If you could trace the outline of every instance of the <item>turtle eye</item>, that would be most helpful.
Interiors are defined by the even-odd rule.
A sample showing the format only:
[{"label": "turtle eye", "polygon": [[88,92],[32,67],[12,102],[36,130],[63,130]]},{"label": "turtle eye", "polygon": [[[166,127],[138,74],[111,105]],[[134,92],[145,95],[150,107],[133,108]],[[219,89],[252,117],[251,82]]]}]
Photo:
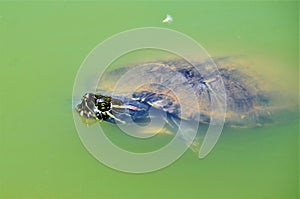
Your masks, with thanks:
[{"label": "turtle eye", "polygon": [[96,105],[99,110],[103,112],[108,111],[111,109],[111,103],[105,102],[99,102],[101,103],[97,103]]},{"label": "turtle eye", "polygon": [[95,105],[98,110],[102,112],[108,111],[111,110],[111,102],[105,99],[107,98],[104,97],[99,97],[101,98],[97,98],[95,101]]}]

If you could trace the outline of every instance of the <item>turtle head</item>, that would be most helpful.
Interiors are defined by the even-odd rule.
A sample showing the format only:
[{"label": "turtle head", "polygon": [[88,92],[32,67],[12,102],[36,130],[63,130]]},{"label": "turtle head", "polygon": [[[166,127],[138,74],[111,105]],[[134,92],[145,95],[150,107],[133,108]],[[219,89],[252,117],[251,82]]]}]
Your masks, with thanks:
[{"label": "turtle head", "polygon": [[101,120],[105,120],[109,119],[109,115],[111,111],[112,107],[112,102],[111,97],[107,96],[90,93],[86,93],[83,97],[80,103],[76,106],[76,110],[84,121],[88,124],[89,123],[95,121]]},{"label": "turtle head", "polygon": [[107,121],[113,123],[126,123],[130,121],[143,121],[144,119],[148,119],[148,115],[149,105],[135,100],[130,98],[120,97],[114,96],[114,97],[91,93],[86,93],[83,97],[80,103],[76,106],[76,110],[79,114],[83,122],[87,125],[94,123],[98,121]]}]

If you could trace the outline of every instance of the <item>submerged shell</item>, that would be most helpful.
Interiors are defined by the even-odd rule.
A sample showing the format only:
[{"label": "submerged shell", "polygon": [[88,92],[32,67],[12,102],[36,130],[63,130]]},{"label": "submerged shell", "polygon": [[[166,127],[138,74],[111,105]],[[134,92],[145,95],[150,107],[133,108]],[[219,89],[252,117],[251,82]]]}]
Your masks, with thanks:
[{"label": "submerged shell", "polygon": [[[196,63],[192,65],[184,60],[167,60],[165,61],[158,61],[154,63],[138,64],[132,66],[124,67],[105,73],[101,79],[98,87],[100,92],[109,94],[114,93],[115,95],[133,98],[146,99],[149,104],[153,104],[154,107],[162,110],[184,120],[193,120],[200,115],[199,123],[209,123],[211,114],[211,95],[222,90],[219,86],[211,83],[219,79],[223,81],[226,94],[226,103],[227,107],[226,120],[226,125],[243,127],[258,126],[272,122],[270,108],[271,99],[266,92],[261,89],[257,80],[244,72],[233,67],[227,67],[219,66],[217,71],[206,62]],[[121,86],[121,89],[114,88],[115,84],[119,81],[120,78],[124,78],[124,74],[133,68],[136,68],[135,72],[126,79],[126,85]],[[191,88],[196,93],[198,102],[200,109],[190,106],[192,100],[196,100],[186,95],[186,88]],[[152,84],[148,84],[137,87],[136,82],[143,82],[145,78],[151,79]],[[184,112],[179,111],[181,106],[186,107]],[[214,86],[214,90],[210,89]]]}]

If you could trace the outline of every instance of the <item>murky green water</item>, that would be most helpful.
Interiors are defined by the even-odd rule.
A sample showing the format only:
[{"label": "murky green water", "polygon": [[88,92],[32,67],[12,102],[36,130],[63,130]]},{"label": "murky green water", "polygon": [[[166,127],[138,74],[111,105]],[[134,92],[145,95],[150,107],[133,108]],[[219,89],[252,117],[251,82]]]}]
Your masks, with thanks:
[{"label": "murky green water", "polygon": [[[217,2],[186,2],[144,3],[138,2],[90,3],[78,2],[74,3],[0,2],[0,76],[1,80],[0,117],[0,198],[197,198],[216,199],[221,198],[236,199],[296,199],[298,195],[298,140],[298,117],[283,116],[288,119],[273,126],[249,129],[235,129],[225,128],[219,141],[211,154],[203,160],[199,160],[193,152],[189,151],[175,163],[165,169],[147,174],[136,175],[119,172],[106,167],[93,158],[85,149],[80,141],[73,123],[71,104],[72,87],[77,70],[85,57],[97,44],[112,35],[128,29],[147,26],[165,27],[180,31],[192,37],[204,46],[213,57],[226,56],[236,56],[245,61],[245,65],[259,74],[281,93],[287,105],[298,104],[298,2]],[[174,17],[174,24],[165,24],[160,23],[167,13]],[[118,133],[114,127],[106,126],[114,133]]]}]

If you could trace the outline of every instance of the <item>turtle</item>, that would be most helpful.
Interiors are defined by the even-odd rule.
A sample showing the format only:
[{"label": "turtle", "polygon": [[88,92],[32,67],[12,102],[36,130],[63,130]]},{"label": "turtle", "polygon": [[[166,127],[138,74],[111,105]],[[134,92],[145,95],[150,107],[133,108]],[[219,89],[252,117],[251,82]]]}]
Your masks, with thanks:
[{"label": "turtle", "polygon": [[[211,119],[212,96],[217,96],[219,92],[227,95],[221,95],[218,103],[226,103],[226,110],[225,125],[231,127],[247,128],[252,127],[263,126],[274,122],[272,115],[272,98],[269,92],[262,88],[261,82],[254,75],[235,66],[234,64],[228,63],[221,58],[213,60],[217,63],[218,68],[212,66],[210,61],[196,61],[191,63],[183,59],[176,59],[156,60],[151,62],[137,63],[122,67],[116,69],[105,73],[99,82],[97,91],[85,93],[80,102],[75,108],[86,125],[99,121],[126,124],[133,122],[140,124],[151,121],[150,110],[156,110],[165,113],[164,120],[171,126],[177,125],[177,120],[190,121],[195,120],[201,124],[209,124]],[[114,84],[122,78],[127,71],[131,74],[118,91],[114,90]],[[194,91],[196,98],[192,99],[187,96],[185,92],[187,88]],[[135,82],[143,82],[146,78],[150,79],[152,83],[137,87]],[[196,100],[199,105],[199,109],[189,106]],[[186,110],[180,111],[183,104]],[[136,72],[130,72],[134,67]],[[179,104],[179,97],[181,100]]]}]

